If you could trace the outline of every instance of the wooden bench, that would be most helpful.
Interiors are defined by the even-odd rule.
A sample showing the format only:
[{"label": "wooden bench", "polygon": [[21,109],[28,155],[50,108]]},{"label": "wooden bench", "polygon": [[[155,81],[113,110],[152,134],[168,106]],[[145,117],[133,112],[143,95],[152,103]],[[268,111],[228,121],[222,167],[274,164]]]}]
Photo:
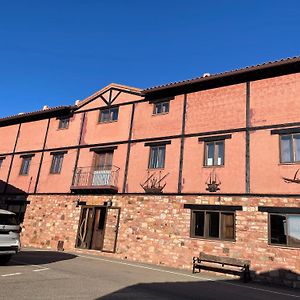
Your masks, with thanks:
[{"label": "wooden bench", "polygon": [[[232,274],[237,275],[241,275],[245,283],[251,280],[250,273],[250,260],[245,260],[227,257],[221,257],[213,255],[206,254],[200,251],[199,257],[193,257],[193,274],[197,268],[199,272],[203,269]],[[218,264],[222,266],[214,267],[214,264]],[[233,268],[224,268],[224,266],[233,267]],[[202,263],[210,263],[208,265]]]}]

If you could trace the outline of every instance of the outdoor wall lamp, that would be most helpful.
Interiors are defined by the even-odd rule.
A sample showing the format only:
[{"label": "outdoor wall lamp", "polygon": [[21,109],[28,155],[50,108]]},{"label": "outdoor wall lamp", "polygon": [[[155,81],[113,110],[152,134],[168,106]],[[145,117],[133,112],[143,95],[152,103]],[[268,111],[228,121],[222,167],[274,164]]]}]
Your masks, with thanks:
[{"label": "outdoor wall lamp", "polygon": [[105,206],[110,207],[112,206],[112,201],[110,198],[108,201],[104,202]]},{"label": "outdoor wall lamp", "polygon": [[76,203],[76,207],[78,207],[82,205],[86,205],[86,202],[84,201],[80,201],[79,197],[75,202]]}]

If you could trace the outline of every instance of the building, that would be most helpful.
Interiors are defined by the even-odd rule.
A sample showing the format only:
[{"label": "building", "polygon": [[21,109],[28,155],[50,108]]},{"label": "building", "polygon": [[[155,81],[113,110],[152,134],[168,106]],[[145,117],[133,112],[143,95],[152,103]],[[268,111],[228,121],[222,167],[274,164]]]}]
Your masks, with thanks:
[{"label": "building", "polygon": [[298,172],[300,160],[300,56],[213,75],[206,74],[198,78],[142,90],[117,84],[111,84],[82,101],[76,101],[76,105],[51,108],[45,107],[40,111],[0,119],[0,145],[1,207],[16,211],[24,221],[23,245],[50,248],[81,249],[119,258],[183,268],[191,268],[191,259],[201,251],[217,255],[251,260],[251,268],[257,279],[263,278],[299,287],[300,259],[300,176]]}]

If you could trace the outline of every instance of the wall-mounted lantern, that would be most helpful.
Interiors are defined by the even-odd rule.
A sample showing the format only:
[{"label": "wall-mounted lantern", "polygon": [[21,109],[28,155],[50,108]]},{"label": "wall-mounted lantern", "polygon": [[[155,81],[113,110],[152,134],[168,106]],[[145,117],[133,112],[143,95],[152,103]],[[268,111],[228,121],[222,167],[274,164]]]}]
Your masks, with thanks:
[{"label": "wall-mounted lantern", "polygon": [[104,205],[107,207],[112,207],[112,203],[113,204],[111,199],[107,200],[109,201],[104,202]]},{"label": "wall-mounted lantern", "polygon": [[80,201],[80,198],[79,198],[75,201],[76,207],[78,207],[84,205],[86,205],[86,202],[84,201]]}]

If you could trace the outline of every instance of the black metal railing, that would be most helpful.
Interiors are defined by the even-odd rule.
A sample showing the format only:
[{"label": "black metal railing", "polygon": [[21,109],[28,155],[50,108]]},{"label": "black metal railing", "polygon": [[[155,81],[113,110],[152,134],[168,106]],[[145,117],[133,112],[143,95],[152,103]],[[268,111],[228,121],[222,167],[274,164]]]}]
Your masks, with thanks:
[{"label": "black metal railing", "polygon": [[80,167],[75,170],[74,178],[72,183],[72,187],[88,187],[92,188],[101,187],[117,187],[118,183],[118,179],[119,173],[120,168],[116,166],[106,166],[104,167]]}]

